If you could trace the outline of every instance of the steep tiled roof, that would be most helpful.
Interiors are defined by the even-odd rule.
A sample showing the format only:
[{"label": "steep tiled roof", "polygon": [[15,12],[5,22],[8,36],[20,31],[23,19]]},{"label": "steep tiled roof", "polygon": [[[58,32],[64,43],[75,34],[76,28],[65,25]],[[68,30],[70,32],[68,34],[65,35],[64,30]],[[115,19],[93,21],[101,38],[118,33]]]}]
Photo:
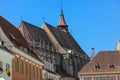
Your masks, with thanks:
[{"label": "steep tiled roof", "polygon": [[17,28],[15,27],[5,19],[1,16],[0,17],[0,26],[8,38],[15,44],[20,47],[20,46],[24,46],[22,47],[27,48],[28,46],[26,43],[25,39],[23,37]]},{"label": "steep tiled roof", "polygon": [[52,33],[62,47],[66,49],[75,50],[81,53],[85,53],[82,49],[81,47],[80,49],[80,47],[74,39],[70,33],[66,33],[66,32],[59,30],[61,29],[56,28],[53,26],[47,23],[45,23],[48,28]]},{"label": "steep tiled roof", "polygon": [[8,38],[15,46],[19,48],[22,47],[27,49],[30,54],[28,54],[34,57],[34,58],[38,59],[36,55],[30,50],[26,41],[23,37],[19,30],[15,27],[9,22],[1,16],[0,17],[0,27]]},{"label": "steep tiled roof", "polygon": [[102,72],[120,72],[120,52],[118,51],[101,51],[96,55],[98,56],[96,56],[87,64],[83,67],[79,73],[79,74],[83,74],[81,73],[85,74],[99,72],[99,73]]},{"label": "steep tiled roof", "polygon": [[33,41],[33,38],[36,43],[40,43],[41,40],[43,42],[44,41],[46,46],[47,44],[48,46],[48,42],[50,46],[51,44],[51,43],[45,31],[42,29],[34,25],[24,21],[21,22],[22,26],[19,26],[19,28],[20,31],[23,31],[21,30],[20,29],[22,27],[24,27],[24,31],[23,34],[27,33],[25,34],[30,36],[29,37],[29,38],[25,36],[24,36],[26,40],[28,43]]},{"label": "steep tiled roof", "polygon": [[[30,24],[31,23],[25,22],[25,21],[22,21],[21,24],[23,24],[24,30],[26,31],[27,34],[27,31],[31,39],[31,42],[33,38],[35,40],[35,42],[40,42],[41,39],[44,40],[47,43],[48,41],[50,42],[48,37],[47,37],[46,32],[42,29],[32,24]],[[29,42],[29,41],[26,41]],[[19,27],[20,28],[20,26]],[[27,39],[28,40],[28,39]]]}]

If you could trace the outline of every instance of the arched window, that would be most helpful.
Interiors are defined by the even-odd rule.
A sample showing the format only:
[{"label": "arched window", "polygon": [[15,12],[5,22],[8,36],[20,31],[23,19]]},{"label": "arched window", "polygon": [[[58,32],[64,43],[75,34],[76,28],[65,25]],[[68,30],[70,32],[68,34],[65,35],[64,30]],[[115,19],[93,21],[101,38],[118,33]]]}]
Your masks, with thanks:
[{"label": "arched window", "polygon": [[19,72],[19,62],[17,58],[15,61],[15,71],[18,72]]},{"label": "arched window", "polygon": [[36,72],[36,78],[38,79],[39,78],[38,69],[37,67]]},{"label": "arched window", "polygon": [[35,69],[33,65],[32,72],[32,76],[34,79],[35,75]]},{"label": "arched window", "polygon": [[25,66],[25,73],[28,74],[28,66],[26,61]]},{"label": "arched window", "polygon": [[20,72],[23,73],[23,61],[21,61],[20,64]]}]

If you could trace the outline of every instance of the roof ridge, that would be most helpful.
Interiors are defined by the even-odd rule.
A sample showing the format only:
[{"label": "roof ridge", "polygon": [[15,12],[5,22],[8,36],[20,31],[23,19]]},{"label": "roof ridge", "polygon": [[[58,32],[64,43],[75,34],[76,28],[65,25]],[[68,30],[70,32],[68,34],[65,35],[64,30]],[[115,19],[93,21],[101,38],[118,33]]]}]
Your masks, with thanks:
[{"label": "roof ridge", "polygon": [[26,21],[21,20],[23,21],[20,22],[23,23],[36,27],[34,28],[37,28],[42,29],[36,25],[30,23]]}]

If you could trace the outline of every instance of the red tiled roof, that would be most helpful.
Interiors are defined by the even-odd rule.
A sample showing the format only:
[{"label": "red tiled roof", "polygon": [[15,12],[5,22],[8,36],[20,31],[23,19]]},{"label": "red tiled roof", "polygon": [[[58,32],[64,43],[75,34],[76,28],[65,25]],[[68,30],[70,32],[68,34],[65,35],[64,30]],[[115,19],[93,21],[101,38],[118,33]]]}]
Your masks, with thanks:
[{"label": "red tiled roof", "polygon": [[87,64],[80,70],[79,74],[85,73],[83,74],[92,73],[99,72],[97,73],[104,72],[120,72],[120,52],[118,51],[101,51],[96,55],[98,56],[96,56]]},{"label": "red tiled roof", "polygon": [[19,48],[22,47],[27,49],[28,51],[29,53],[30,51],[29,55],[31,55],[31,56],[36,58],[37,59],[38,59],[36,55],[30,50],[28,45],[26,41],[23,37],[19,30],[9,22],[1,16],[0,17],[0,26],[3,31],[8,38],[15,46]]},{"label": "red tiled roof", "polygon": [[5,19],[1,16],[0,17],[0,26],[6,35],[10,40],[12,42],[16,45],[20,47],[23,46],[21,47],[28,48],[28,46],[25,40],[18,29],[15,27]]}]

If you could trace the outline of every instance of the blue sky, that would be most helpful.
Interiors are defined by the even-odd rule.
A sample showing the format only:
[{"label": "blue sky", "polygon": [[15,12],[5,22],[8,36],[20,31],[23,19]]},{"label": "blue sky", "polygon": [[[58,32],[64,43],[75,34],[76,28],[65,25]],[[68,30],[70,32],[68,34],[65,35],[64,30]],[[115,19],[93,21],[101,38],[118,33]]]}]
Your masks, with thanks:
[{"label": "blue sky", "polygon": [[[85,52],[90,56],[91,54],[91,48],[94,47],[95,49],[95,54],[102,50],[114,50],[116,46],[117,41],[120,40],[120,0],[62,0],[63,9],[65,18],[66,21],[69,26],[69,30],[73,36]],[[54,26],[57,26],[59,19],[61,4],[61,0],[0,0],[0,15],[7,19],[9,21],[14,25],[17,27],[19,26],[21,20],[21,16],[23,16],[23,20],[24,20],[40,27],[42,25],[43,19],[43,15],[46,22]]]}]

